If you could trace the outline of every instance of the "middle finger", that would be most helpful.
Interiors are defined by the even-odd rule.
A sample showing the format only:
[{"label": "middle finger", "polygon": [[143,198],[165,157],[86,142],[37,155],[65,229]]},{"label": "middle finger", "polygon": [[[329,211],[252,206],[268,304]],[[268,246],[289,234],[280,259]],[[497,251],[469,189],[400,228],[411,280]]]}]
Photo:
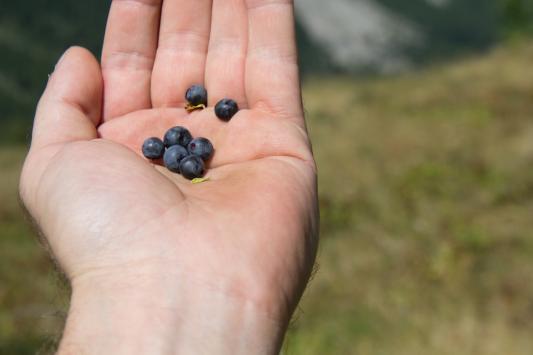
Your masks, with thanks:
[{"label": "middle finger", "polygon": [[154,107],[181,107],[185,102],[185,93],[188,87],[194,84],[203,84],[207,51],[210,31],[212,4],[212,0],[165,0],[163,4],[159,40],[152,78],[152,102]]}]

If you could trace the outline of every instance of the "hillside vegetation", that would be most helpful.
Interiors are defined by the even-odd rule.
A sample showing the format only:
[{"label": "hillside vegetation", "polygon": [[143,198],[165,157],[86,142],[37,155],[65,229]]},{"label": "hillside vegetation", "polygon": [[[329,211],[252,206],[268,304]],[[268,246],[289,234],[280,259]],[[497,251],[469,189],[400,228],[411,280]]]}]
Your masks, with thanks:
[{"label": "hillside vegetation", "polygon": [[[518,44],[495,50],[488,55],[400,77],[360,81],[340,78],[311,78],[304,83],[304,97],[319,170],[322,239],[316,274],[309,287],[286,340],[284,355],[356,354],[361,355],[402,354],[455,355],[526,355],[533,349],[533,218],[533,79],[530,74],[533,44]],[[0,304],[0,354],[31,354],[52,347],[60,328],[66,305],[66,291],[58,291],[59,281],[45,255],[32,236],[18,207],[16,190],[17,178],[25,148],[14,146],[0,151]]]}]

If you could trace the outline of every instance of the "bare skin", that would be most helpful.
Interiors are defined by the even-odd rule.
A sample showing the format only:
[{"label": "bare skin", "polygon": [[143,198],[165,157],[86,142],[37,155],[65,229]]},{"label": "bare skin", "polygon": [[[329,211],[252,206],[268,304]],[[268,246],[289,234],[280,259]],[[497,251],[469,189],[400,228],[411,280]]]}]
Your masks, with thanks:
[{"label": "bare skin", "polygon": [[[101,354],[277,354],[289,320],[307,282],[315,257],[317,241],[317,210],[316,171],[304,121],[298,75],[292,1],[277,0],[114,0],[111,6],[101,64],[87,51],[76,46],[68,50],[59,62],[37,107],[31,148],[24,165],[20,185],[22,199],[46,237],[53,254],[71,282],[73,291],[70,313],[59,353]],[[194,136],[209,137],[217,151],[208,171],[209,182],[196,185],[143,158],[139,149],[146,137],[162,136],[168,128],[179,125],[189,128]],[[209,94],[209,108],[189,114],[184,109],[184,93],[190,85],[204,82]],[[216,102],[225,97],[236,99],[242,109],[228,124],[217,119],[212,110]]]}]

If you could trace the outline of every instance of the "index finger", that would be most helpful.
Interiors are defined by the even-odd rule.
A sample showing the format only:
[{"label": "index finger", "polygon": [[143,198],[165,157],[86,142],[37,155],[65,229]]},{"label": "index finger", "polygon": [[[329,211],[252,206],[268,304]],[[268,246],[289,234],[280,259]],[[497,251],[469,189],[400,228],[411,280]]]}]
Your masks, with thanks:
[{"label": "index finger", "polygon": [[151,108],[150,84],[152,71],[158,39],[158,33],[162,0],[112,0],[102,53],[102,69],[105,85],[104,96],[104,121],[138,110]]}]

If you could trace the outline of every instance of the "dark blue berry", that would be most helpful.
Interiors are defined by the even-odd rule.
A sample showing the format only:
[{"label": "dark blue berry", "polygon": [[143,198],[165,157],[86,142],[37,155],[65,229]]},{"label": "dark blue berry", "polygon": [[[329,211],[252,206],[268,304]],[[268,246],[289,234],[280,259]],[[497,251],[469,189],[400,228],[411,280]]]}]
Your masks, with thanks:
[{"label": "dark blue berry", "polygon": [[229,99],[223,99],[216,104],[215,109],[215,113],[218,118],[224,121],[229,121],[239,110],[237,103],[233,100]]},{"label": "dark blue berry", "polygon": [[186,92],[186,93],[185,97],[188,103],[193,106],[202,105],[202,104],[207,106],[208,100],[208,95],[206,90],[203,86],[199,85],[192,85]]},{"label": "dark blue berry", "polygon": [[161,139],[154,137],[145,140],[142,147],[142,152],[144,156],[148,159],[159,159],[164,156],[163,155],[165,151],[165,146],[163,142]]},{"label": "dark blue berry", "polygon": [[174,127],[167,131],[164,137],[164,143],[166,147],[170,147],[176,145],[180,145],[186,147],[190,143],[192,139],[192,135],[187,129],[183,127],[178,126]]},{"label": "dark blue berry", "polygon": [[163,157],[164,164],[168,170],[176,173],[180,173],[180,164],[183,159],[189,155],[186,149],[180,145],[174,145],[167,149]]},{"label": "dark blue berry", "polygon": [[189,154],[199,156],[202,160],[207,161],[212,157],[214,153],[214,149],[212,143],[208,139],[201,137],[192,140],[187,147]]},{"label": "dark blue berry", "polygon": [[180,170],[182,175],[187,179],[192,180],[196,178],[200,178],[204,175],[205,171],[205,165],[203,160],[199,157],[195,155],[189,155],[182,160],[180,164]]}]

